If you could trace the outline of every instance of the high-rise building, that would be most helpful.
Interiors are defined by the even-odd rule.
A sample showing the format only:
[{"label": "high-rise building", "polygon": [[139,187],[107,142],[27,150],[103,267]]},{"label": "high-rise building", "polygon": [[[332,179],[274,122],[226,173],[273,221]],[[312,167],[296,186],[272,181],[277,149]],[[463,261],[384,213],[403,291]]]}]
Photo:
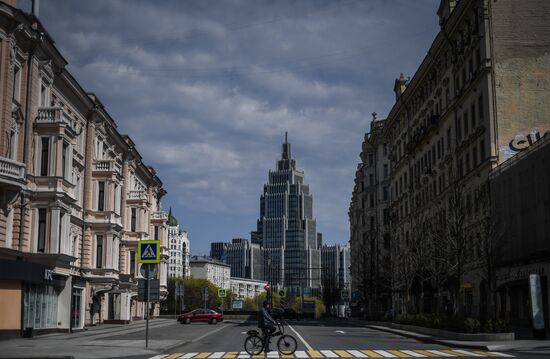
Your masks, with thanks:
[{"label": "high-rise building", "polygon": [[262,251],[260,245],[255,243],[251,243],[248,239],[236,238],[230,243],[215,242],[211,244],[211,257],[215,259],[223,261],[231,266],[231,277],[254,279],[258,280],[263,278],[263,266]]},{"label": "high-rise building", "polygon": [[253,242],[262,245],[264,258],[264,277],[273,287],[287,287],[299,291],[303,288],[320,288],[320,253],[317,240],[316,221],[313,216],[313,198],[304,179],[304,172],[297,170],[295,161],[291,156],[291,146],[285,133],[285,141],[282,147],[282,158],[277,161],[275,171],[269,171],[268,183],[264,185],[264,190],[260,200],[260,217],[257,223],[257,230],[251,234]]},{"label": "high-rise building", "polygon": [[183,277],[189,277],[190,273],[189,262],[189,255],[190,251],[188,233],[180,229],[177,219],[172,214],[171,208],[168,217],[168,229],[169,257],[168,278]]}]

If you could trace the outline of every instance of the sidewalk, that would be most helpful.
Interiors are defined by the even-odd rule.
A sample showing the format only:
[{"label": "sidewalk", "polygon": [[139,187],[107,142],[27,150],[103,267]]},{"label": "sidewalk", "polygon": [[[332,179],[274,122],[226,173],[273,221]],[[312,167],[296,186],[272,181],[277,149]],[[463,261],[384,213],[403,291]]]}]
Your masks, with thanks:
[{"label": "sidewalk", "polygon": [[[56,333],[38,336],[30,339],[26,338],[20,338],[2,341],[0,343],[1,349],[0,358],[106,358],[121,357],[121,352],[125,356],[132,356],[145,355],[152,356],[176,346],[187,340],[183,338],[174,340],[149,340],[149,348],[145,349],[145,339],[141,334],[145,329],[146,321],[139,321],[128,324],[108,324],[90,327],[85,330],[69,334],[65,333]],[[174,324],[174,319],[154,319],[149,322],[149,329],[159,328]],[[135,339],[125,340],[106,340],[110,337],[136,333]]]},{"label": "sidewalk", "polygon": [[461,348],[485,350],[490,351],[515,351],[528,352],[535,351],[539,354],[544,353],[550,354],[550,340],[521,340],[499,341],[469,341],[455,340],[419,333],[412,331],[393,328],[378,322],[375,324],[360,319],[350,318],[348,319],[355,325],[399,335],[415,339],[423,342]]}]

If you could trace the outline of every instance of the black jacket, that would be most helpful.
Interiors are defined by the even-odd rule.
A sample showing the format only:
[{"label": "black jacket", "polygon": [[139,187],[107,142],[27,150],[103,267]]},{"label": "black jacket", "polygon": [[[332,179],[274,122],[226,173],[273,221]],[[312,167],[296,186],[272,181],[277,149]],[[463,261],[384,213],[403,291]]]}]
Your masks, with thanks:
[{"label": "black jacket", "polygon": [[262,307],[259,311],[258,316],[258,327],[261,328],[270,327],[274,327],[276,323],[269,313],[266,309],[266,308]]}]

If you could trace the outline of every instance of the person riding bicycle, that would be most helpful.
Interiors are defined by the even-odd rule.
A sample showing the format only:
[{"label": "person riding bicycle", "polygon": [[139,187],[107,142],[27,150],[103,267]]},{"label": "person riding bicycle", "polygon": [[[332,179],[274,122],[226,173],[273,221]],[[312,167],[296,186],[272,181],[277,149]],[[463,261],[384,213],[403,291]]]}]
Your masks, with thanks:
[{"label": "person riding bicycle", "polygon": [[266,300],[263,303],[263,305],[258,314],[258,326],[263,332],[265,340],[266,352],[271,351],[269,347],[271,336],[276,330],[276,323],[269,313],[270,302]]}]

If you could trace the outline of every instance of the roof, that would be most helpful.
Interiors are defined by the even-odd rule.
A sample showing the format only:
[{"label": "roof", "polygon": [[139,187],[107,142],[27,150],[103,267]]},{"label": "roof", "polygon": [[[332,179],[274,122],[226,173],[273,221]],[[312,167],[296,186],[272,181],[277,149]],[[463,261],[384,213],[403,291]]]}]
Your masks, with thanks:
[{"label": "roof", "polygon": [[169,226],[173,227],[178,225],[178,222],[176,218],[172,215],[172,211],[170,207],[168,218],[168,226]]}]

